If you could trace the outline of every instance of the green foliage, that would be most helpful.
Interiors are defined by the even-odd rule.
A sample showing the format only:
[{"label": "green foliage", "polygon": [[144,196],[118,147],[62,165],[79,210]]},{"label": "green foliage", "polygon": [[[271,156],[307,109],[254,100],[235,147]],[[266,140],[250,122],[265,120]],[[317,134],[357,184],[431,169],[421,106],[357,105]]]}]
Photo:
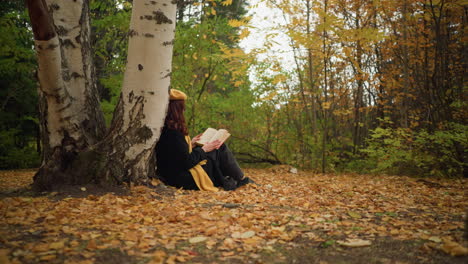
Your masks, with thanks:
[{"label": "green foliage", "polygon": [[39,154],[37,153],[36,146],[39,128],[37,120],[37,86],[35,77],[36,65],[33,39],[28,20],[28,16],[23,7],[23,4],[17,1],[1,2],[0,5],[1,8],[0,17],[0,88],[0,134],[0,169],[22,168],[37,167],[39,162]]},{"label": "green foliage", "polygon": [[100,81],[103,86],[108,92],[109,96],[108,95],[108,100],[105,99],[101,101],[101,107],[103,111],[106,122],[107,127],[109,127],[112,120],[114,109],[118,102],[120,94],[122,82],[123,82],[123,74],[116,74],[110,76],[106,78],[101,78]]},{"label": "green foliage", "polygon": [[94,54],[93,59],[95,66],[97,78],[97,84],[100,92],[101,102],[101,107],[104,113],[107,126],[109,126],[112,119],[114,109],[118,101],[121,89],[127,56],[128,40],[128,34],[131,12],[131,5],[128,1],[100,0],[92,0],[90,4],[92,35],[92,42]]},{"label": "green foliage", "polygon": [[376,128],[372,133],[367,147],[361,151],[366,154],[366,158],[362,162],[374,172],[384,172],[394,174],[399,174],[421,176],[429,176],[458,177],[463,176],[464,170],[468,165],[466,161],[468,145],[468,138],[467,136],[468,126],[454,123],[448,123],[444,129],[433,132],[429,132],[426,130],[414,131],[409,129],[397,128]]},{"label": "green foliage", "polygon": [[22,131],[18,129],[12,129],[8,130],[0,130],[0,169],[6,169],[29,168],[38,167],[40,159],[39,154],[36,150],[34,145],[28,144],[28,145],[20,147],[18,145],[21,140],[20,136]]}]

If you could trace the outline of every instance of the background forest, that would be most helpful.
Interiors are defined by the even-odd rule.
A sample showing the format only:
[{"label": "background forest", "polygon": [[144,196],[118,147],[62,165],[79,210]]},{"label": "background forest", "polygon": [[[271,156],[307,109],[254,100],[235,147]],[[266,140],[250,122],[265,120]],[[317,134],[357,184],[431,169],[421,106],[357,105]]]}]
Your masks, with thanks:
[{"label": "background forest", "polygon": [[[230,146],[243,164],[286,164],[320,172],[337,172],[382,173],[427,176],[459,177],[467,174],[468,116],[466,97],[467,22],[468,2],[464,0],[298,0],[291,1],[263,0],[250,3],[240,0],[179,0],[171,86],[189,94],[186,117],[193,136],[208,127],[224,127],[231,131]],[[36,63],[33,38],[28,16],[23,1],[0,1],[0,164],[0,169],[37,167],[40,162],[41,147],[38,122]],[[131,1],[115,0],[90,0],[93,50],[102,108],[109,124],[119,95],[125,66],[129,23],[132,5]],[[248,9],[262,5],[279,14],[262,41],[262,47],[252,49],[247,53],[240,45],[241,41],[257,31]],[[288,52],[271,54],[271,48],[277,44],[279,35],[284,36],[282,45]],[[293,64],[284,63],[285,55]]]}]

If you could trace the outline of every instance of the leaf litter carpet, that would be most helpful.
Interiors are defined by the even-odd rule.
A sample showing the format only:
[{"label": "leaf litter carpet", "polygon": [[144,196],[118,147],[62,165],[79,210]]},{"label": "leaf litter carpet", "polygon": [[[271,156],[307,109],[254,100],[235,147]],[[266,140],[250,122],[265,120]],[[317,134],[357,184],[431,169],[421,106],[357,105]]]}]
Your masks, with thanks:
[{"label": "leaf litter carpet", "polygon": [[246,169],[246,173],[260,185],[251,184],[234,191],[207,192],[178,190],[155,182],[157,188],[133,187],[127,194],[97,193],[89,186],[73,186],[75,192],[34,193],[28,189],[34,174],[34,170],[0,171],[0,263],[194,263],[439,263],[468,263],[464,226],[468,204],[466,179],[420,179],[393,176],[316,174],[308,172],[290,173],[287,167],[280,166],[267,169]]}]

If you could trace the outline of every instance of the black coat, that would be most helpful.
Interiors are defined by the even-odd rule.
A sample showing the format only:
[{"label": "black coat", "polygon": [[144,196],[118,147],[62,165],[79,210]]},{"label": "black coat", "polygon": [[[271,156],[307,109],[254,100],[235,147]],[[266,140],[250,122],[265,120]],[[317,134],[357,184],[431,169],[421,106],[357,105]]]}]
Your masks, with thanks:
[{"label": "black coat", "polygon": [[189,148],[184,136],[181,132],[164,127],[155,149],[157,167],[156,172],[157,176],[166,184],[179,188],[198,190],[198,189],[189,170],[198,164],[201,160],[207,160],[207,164],[202,166],[204,170],[205,170],[215,186],[221,186],[221,179],[222,175],[219,169],[204,151],[201,147],[195,147],[190,154],[189,152]]}]

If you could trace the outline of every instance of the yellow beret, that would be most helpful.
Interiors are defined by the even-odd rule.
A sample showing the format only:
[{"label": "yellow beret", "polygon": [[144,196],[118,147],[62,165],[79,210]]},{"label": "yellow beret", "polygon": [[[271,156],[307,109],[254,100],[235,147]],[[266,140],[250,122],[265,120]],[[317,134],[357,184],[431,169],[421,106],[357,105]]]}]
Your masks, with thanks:
[{"label": "yellow beret", "polygon": [[168,99],[173,100],[185,100],[187,99],[187,95],[183,92],[179,90],[175,89],[170,89],[170,98]]}]

